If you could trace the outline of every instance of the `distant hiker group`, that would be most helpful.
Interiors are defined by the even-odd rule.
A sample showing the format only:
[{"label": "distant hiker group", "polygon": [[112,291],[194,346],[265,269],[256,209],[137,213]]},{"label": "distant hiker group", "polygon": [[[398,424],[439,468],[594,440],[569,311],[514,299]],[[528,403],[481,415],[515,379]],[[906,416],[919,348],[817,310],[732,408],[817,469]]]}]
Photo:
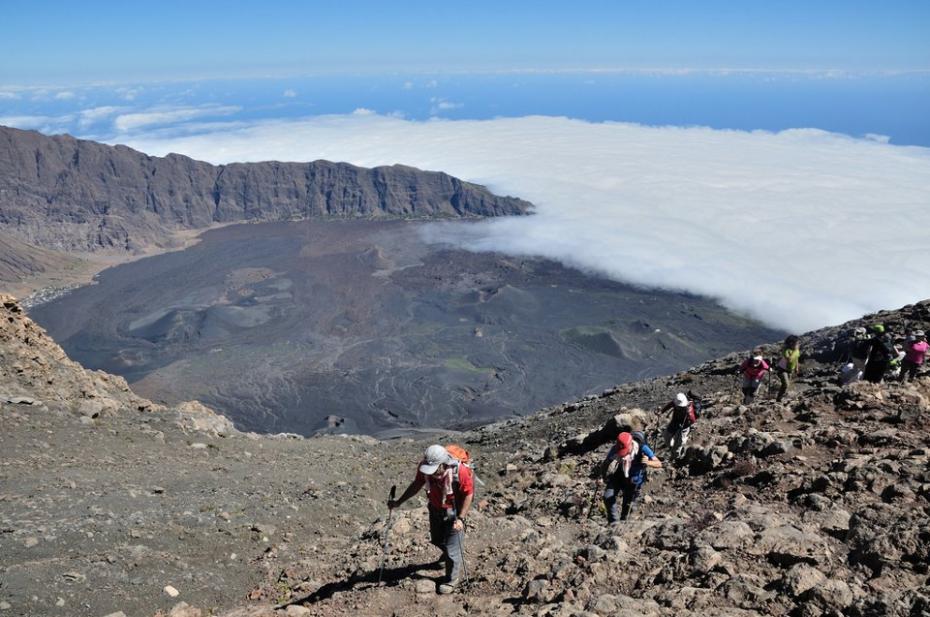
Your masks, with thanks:
[{"label": "distant hiker group", "polygon": [[[831,357],[840,362],[839,383],[844,386],[863,380],[873,383],[881,383],[887,380],[906,381],[914,379],[925,363],[930,348],[924,330],[914,329],[899,337],[895,337],[883,324],[874,324],[867,328],[863,326],[857,327],[834,342]],[[774,362],[774,370],[781,384],[774,400],[782,402],[798,372],[800,363],[800,338],[792,334],[786,338],[777,358]],[[744,405],[752,404],[760,387],[773,369],[771,364],[764,358],[762,352],[756,350],[738,366]]]},{"label": "distant hiker group", "polygon": [[895,380],[903,382],[914,379],[924,364],[930,347],[923,330],[913,330],[896,340],[883,324],[874,324],[868,330],[864,327],[857,327],[848,335],[835,343],[834,349],[842,365],[840,371],[840,385],[847,385],[863,380],[873,383],[881,383],[885,380]]}]

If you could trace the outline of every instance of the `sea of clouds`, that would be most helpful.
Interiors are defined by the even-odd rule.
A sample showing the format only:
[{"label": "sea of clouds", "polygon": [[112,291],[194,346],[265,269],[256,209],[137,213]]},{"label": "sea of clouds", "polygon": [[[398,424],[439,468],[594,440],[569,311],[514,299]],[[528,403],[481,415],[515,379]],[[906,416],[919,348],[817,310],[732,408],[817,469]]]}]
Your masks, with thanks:
[{"label": "sea of clouds", "polygon": [[447,173],[485,185],[496,193],[519,196],[536,204],[535,216],[488,220],[477,224],[441,223],[428,226],[424,233],[430,241],[451,243],[472,250],[547,257],[624,282],[696,293],[719,299],[725,306],[785,329],[801,331],[838,323],[881,308],[892,308],[930,297],[930,148],[894,146],[879,138],[860,139],[808,129],[772,133],[590,122],[557,117],[411,121],[361,110],[353,114],[234,125],[198,125],[198,134],[135,131],[112,140],[158,156],[172,151],[215,163],[270,160],[303,161],[326,159],[370,166],[400,163]]}]

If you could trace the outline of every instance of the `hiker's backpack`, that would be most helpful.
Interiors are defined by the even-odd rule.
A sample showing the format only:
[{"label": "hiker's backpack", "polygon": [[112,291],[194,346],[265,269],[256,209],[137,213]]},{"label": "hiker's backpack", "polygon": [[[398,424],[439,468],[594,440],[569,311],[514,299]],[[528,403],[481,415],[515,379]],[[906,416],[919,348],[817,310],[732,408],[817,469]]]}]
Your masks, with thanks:
[{"label": "hiker's backpack", "polygon": [[695,424],[699,416],[700,408],[700,403],[694,400],[690,400],[687,408],[684,412],[680,411],[682,407],[675,407],[674,409],[672,418],[673,426],[680,427],[687,427]]},{"label": "hiker's backpack", "polygon": [[699,401],[693,400],[689,403],[688,414],[688,418],[691,425],[695,424],[700,416],[701,409],[701,405]]},{"label": "hiker's backpack", "polygon": [[[639,445],[639,451],[638,455],[642,455],[644,446],[648,445],[647,442],[645,433],[641,431],[632,431],[631,435],[633,439]],[[642,483],[645,484],[649,479],[648,467],[644,466],[642,470]]]},{"label": "hiker's backpack", "polygon": [[447,452],[461,463],[470,466],[469,464],[471,459],[470,454],[463,446],[456,444],[450,444],[445,446]]},{"label": "hiker's backpack", "polygon": [[694,424],[702,416],[703,406],[700,396],[696,395],[689,390],[687,396],[690,402],[688,412],[689,423]]},{"label": "hiker's backpack", "polygon": [[[484,482],[477,476],[470,454],[463,446],[456,444],[450,444],[445,446],[446,451],[457,460],[459,461],[459,464],[468,467],[471,472],[473,481],[477,485],[474,487],[475,495],[477,495],[477,486],[484,486]],[[458,490],[459,478],[459,469],[457,465],[453,472],[453,482],[456,486],[456,490]]]}]

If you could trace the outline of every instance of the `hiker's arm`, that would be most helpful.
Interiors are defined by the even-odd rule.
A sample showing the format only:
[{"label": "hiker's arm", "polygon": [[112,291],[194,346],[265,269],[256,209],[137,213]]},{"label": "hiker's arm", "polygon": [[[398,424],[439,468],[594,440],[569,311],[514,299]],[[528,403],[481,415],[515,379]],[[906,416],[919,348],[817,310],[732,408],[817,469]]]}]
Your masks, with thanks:
[{"label": "hiker's arm", "polygon": [[644,454],[643,455],[642,463],[647,467],[657,469],[662,469],[662,462],[658,458],[654,456],[650,458],[648,455]]},{"label": "hiker's arm", "polygon": [[388,508],[391,509],[398,507],[410,498],[417,494],[424,484],[424,480],[418,475],[410,484],[401,496],[397,499],[393,501],[389,500],[388,503]]},{"label": "hiker's arm", "polygon": [[464,529],[463,519],[466,519],[472,503],[474,495],[473,493],[467,493],[464,497],[460,506],[459,507],[457,517],[453,524],[453,528],[458,531],[460,531]]},{"label": "hiker's arm", "polygon": [[671,410],[674,406],[674,403],[675,402],[671,401],[665,405],[659,412],[660,415],[666,413]]},{"label": "hiker's arm", "polygon": [[597,483],[604,481],[615,472],[619,462],[613,455],[613,447],[605,459],[597,466]]}]

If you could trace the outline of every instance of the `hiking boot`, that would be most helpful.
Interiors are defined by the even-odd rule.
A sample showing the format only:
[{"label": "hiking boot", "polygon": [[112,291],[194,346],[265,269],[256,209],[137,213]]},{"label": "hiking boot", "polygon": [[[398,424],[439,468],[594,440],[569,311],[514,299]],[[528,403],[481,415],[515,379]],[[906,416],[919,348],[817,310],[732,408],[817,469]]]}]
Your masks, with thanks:
[{"label": "hiking boot", "polygon": [[442,595],[452,594],[458,587],[458,581],[452,581],[452,582],[440,584],[438,587],[438,593]]}]

